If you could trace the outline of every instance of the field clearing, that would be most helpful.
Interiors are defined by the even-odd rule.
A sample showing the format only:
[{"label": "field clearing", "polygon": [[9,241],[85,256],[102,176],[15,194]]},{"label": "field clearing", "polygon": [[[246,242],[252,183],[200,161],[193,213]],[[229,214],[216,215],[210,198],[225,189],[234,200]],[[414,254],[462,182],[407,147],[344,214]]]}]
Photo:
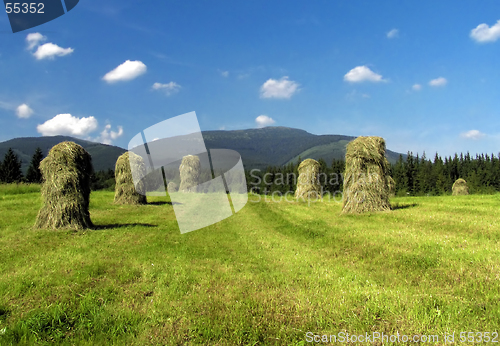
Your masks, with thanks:
[{"label": "field clearing", "polygon": [[181,235],[168,197],[151,197],[147,206],[113,206],[113,191],[91,192],[90,214],[97,229],[79,232],[67,231],[31,230],[42,202],[37,187],[0,186],[0,344],[127,345],[306,345],[306,333],[333,334],[344,331],[350,334],[381,333],[415,335],[439,335],[439,344],[444,345],[444,333],[500,331],[500,194],[484,195],[392,198],[392,212],[361,215],[340,215],[341,202],[274,202],[261,196],[250,195],[248,204],[236,215],[203,229]]}]

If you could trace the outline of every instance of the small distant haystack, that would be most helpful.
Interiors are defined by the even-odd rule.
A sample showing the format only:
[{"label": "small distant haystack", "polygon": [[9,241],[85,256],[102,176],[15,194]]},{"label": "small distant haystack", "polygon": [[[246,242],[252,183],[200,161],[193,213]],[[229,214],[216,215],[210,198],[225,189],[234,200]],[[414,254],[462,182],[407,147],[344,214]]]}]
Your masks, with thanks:
[{"label": "small distant haystack", "polygon": [[180,173],[181,181],[179,188],[179,191],[186,192],[197,192],[197,187],[200,183],[200,179],[201,169],[200,161],[198,156],[188,155],[183,158],[179,169]]},{"label": "small distant haystack", "polygon": [[135,186],[132,172],[132,170],[137,177],[144,177],[146,171],[144,162],[142,157],[132,152],[126,152],[117,159],[115,167],[115,178],[116,182],[115,187],[115,192],[114,203],[119,204],[137,205],[146,204],[147,200],[145,195],[138,193],[141,192],[145,192],[144,182],[141,179]]},{"label": "small distant haystack", "polygon": [[358,137],[347,145],[346,152],[346,165],[344,178],[343,199],[343,208],[342,213],[358,213],[378,211],[386,211],[390,210],[389,196],[394,191],[394,182],[389,175],[389,164],[386,158],[385,153],[386,148],[384,139],[380,137]]},{"label": "small distant haystack", "polygon": [[321,188],[319,180],[319,175],[320,167],[318,162],[312,159],[306,159],[299,164],[298,171],[299,175],[298,179],[297,186],[295,193],[295,198],[312,199],[318,199],[321,195]]},{"label": "small distant haystack", "polygon": [[177,192],[178,190],[178,185],[174,182],[169,182],[167,186],[167,189],[169,193]]},{"label": "small distant haystack", "polygon": [[460,178],[454,182],[454,183],[452,187],[452,195],[456,196],[459,195],[468,195],[469,193],[467,183],[464,179]]},{"label": "small distant haystack", "polygon": [[48,155],[40,164],[40,168],[43,178],[43,183],[41,191],[41,195],[43,200],[43,205],[38,214],[34,228],[39,229],[57,229],[62,228],[81,229],[94,227],[90,219],[89,208],[90,185],[93,169],[90,154],[81,146],[73,142],[63,142],[54,146],[50,151]]}]

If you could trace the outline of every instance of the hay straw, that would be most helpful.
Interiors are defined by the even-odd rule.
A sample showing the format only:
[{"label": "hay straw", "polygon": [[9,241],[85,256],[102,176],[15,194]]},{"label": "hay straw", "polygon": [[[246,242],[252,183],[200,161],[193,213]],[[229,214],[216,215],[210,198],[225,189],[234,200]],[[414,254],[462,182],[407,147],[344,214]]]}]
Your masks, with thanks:
[{"label": "hay straw", "polygon": [[390,210],[389,196],[394,190],[394,182],[389,175],[389,164],[385,156],[385,152],[386,148],[384,139],[380,137],[358,137],[347,145],[346,152],[346,166],[344,179],[343,204],[343,208],[342,213],[358,213]]},{"label": "hay straw", "polygon": [[116,182],[115,187],[115,192],[114,203],[118,204],[137,205],[146,204],[147,202],[146,196],[137,192],[145,192],[144,182],[141,179],[135,186],[131,168],[138,177],[143,177],[145,174],[145,165],[142,157],[132,152],[127,152],[118,157],[115,167],[115,178]]},{"label": "hay straw", "polygon": [[63,142],[54,146],[50,151],[48,155],[40,164],[40,168],[43,178],[43,182],[41,193],[43,204],[38,214],[34,228],[39,229],[58,229],[62,228],[79,229],[89,228],[93,227],[90,217],[89,210],[90,184],[91,177],[93,170],[90,154],[79,145],[73,142]]},{"label": "hay straw", "polygon": [[183,158],[181,164],[179,168],[181,180],[179,191],[184,192],[197,192],[198,186],[200,182],[200,178],[201,170],[200,160],[198,156],[188,155]]},{"label": "hay straw", "polygon": [[469,193],[467,183],[464,179],[460,178],[454,182],[454,183],[452,187],[452,195],[456,196],[459,195],[468,195]]},{"label": "hay straw", "polygon": [[178,190],[178,185],[174,182],[169,182],[167,186],[167,189],[169,193],[177,192]]},{"label": "hay straw", "polygon": [[320,167],[318,162],[312,159],[306,159],[299,164],[298,170],[299,176],[297,186],[295,193],[295,198],[310,199],[318,199],[321,195],[321,188],[319,180],[319,173]]}]

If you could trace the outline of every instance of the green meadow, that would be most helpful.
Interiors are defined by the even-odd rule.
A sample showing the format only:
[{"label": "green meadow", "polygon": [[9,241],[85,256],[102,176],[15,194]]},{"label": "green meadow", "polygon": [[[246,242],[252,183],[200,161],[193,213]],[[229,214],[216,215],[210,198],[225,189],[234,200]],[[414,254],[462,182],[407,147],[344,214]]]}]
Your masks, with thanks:
[{"label": "green meadow", "polygon": [[206,228],[184,234],[180,233],[169,197],[151,197],[145,206],[114,206],[112,190],[92,192],[90,210],[95,229],[83,231],[31,230],[41,203],[39,186],[3,185],[0,189],[0,345],[309,345],[306,332],[320,335],[344,332],[351,334],[380,333],[414,335],[439,335],[439,344],[444,345],[444,333],[454,333],[457,345],[460,332],[498,332],[500,328],[500,194],[484,195],[392,198],[392,212],[360,215],[340,215],[341,203],[333,200],[313,203],[277,200],[251,195],[246,206],[234,216]]}]

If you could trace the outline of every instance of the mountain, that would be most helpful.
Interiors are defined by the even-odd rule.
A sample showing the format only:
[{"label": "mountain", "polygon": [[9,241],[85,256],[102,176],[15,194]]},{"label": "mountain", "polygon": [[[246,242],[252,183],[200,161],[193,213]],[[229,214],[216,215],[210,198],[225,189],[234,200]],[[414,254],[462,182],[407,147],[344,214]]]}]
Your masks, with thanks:
[{"label": "mountain", "polygon": [[[285,165],[290,162],[296,162],[299,156],[303,159],[310,158],[316,159],[323,158],[329,165],[333,159],[345,159],[345,145],[357,137],[340,135],[314,135],[303,130],[285,127],[266,127],[264,128],[256,129],[225,131],[204,131],[203,136],[207,148],[212,149],[220,148],[236,150],[241,154],[245,168],[258,168],[262,169],[270,165],[275,166]],[[400,154],[387,149],[387,157],[390,163],[395,163],[398,159]]]},{"label": "mountain", "polygon": [[40,147],[45,157],[53,146],[64,141],[71,141],[80,145],[91,155],[94,168],[97,171],[101,170],[114,169],[117,158],[127,150],[119,147],[97,143],[66,136],[52,136],[48,137],[29,137],[12,139],[4,142],[0,142],[0,159],[2,160],[9,147],[18,155],[22,162],[22,171],[26,173],[33,155],[37,147]]},{"label": "mountain", "polygon": [[[316,159],[323,158],[329,165],[333,159],[343,159],[345,155],[345,145],[356,137],[351,136],[335,135],[314,135],[303,130],[285,127],[264,127],[266,128],[228,131],[203,131],[202,133],[207,149],[231,149],[240,153],[246,169],[263,169],[269,166],[278,166],[297,161],[299,155],[302,159],[311,158]],[[21,158],[23,171],[26,171],[32,156],[37,147],[41,148],[45,156],[53,146],[63,141],[72,141],[82,146],[91,154],[95,171],[113,169],[117,159],[126,149],[110,145],[101,144],[66,136],[54,136],[52,137],[40,137],[18,138],[0,143],[0,159],[2,159],[9,148],[13,149],[16,154]],[[399,153],[387,150],[388,160],[393,164],[399,157]]]}]

